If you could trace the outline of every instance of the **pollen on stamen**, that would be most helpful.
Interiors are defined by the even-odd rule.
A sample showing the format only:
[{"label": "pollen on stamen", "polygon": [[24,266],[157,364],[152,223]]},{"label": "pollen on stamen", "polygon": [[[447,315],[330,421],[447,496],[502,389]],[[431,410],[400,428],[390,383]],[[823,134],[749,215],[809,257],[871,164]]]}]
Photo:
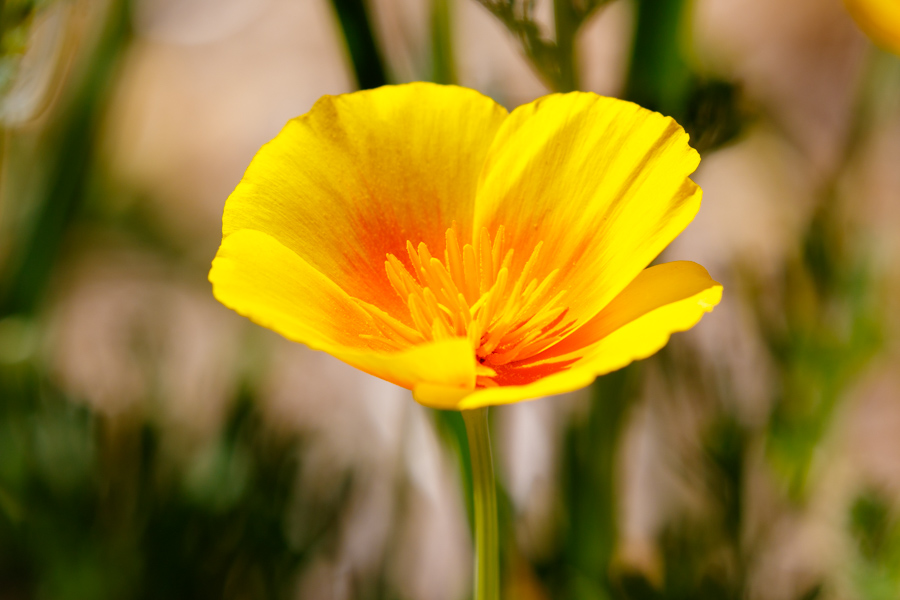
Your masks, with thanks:
[{"label": "pollen on stamen", "polygon": [[564,305],[565,291],[554,287],[559,274],[558,268],[539,275],[542,243],[536,244],[522,267],[513,273],[514,248],[506,248],[504,227],[499,227],[493,239],[484,227],[469,244],[462,242],[455,222],[446,232],[443,260],[433,255],[425,243],[406,242],[407,263],[391,253],[386,256],[385,267],[388,282],[408,307],[410,326],[384,313],[373,315],[375,325],[385,338],[384,342],[396,346],[414,344],[416,339],[428,341],[464,336],[471,342],[476,366],[476,387],[497,386],[498,367],[507,370],[552,346],[572,331],[575,322],[567,319],[568,308]]}]

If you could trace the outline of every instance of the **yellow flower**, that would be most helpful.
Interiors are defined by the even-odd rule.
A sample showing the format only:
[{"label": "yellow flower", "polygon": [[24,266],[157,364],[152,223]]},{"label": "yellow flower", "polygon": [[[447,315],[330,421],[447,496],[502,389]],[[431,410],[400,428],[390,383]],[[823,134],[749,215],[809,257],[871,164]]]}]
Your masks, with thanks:
[{"label": "yellow flower", "polygon": [[460,410],[507,403],[574,390],[588,385],[595,377],[657,352],[674,332],[690,328],[721,298],[721,288],[699,264],[678,261],[645,268],[693,218],[700,205],[701,189],[688,178],[700,162],[685,133],[673,120],[626,102],[583,92],[548,96],[509,112],[485,96],[464,88],[418,83],[321,98],[309,113],[293,120],[257,154],[224,208],[222,242],[209,276],[217,300],[259,324],[411,391],[420,404]]},{"label": "yellow flower", "polygon": [[848,10],[861,29],[878,45],[896,54],[900,54],[900,0],[845,0],[845,4]]}]

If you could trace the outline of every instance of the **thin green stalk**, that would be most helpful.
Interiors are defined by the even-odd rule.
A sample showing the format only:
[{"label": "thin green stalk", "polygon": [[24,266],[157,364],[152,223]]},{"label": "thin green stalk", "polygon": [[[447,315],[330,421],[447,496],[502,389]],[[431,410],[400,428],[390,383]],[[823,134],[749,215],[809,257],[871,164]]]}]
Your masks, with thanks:
[{"label": "thin green stalk", "polygon": [[372,89],[388,83],[388,73],[375,36],[364,0],[330,0],[338,18],[352,62],[358,85],[360,89]]},{"label": "thin green stalk", "polygon": [[472,410],[462,411],[467,433],[473,481],[475,546],[476,544],[474,600],[499,600],[499,574],[497,501],[490,443],[487,407]]},{"label": "thin green stalk", "polygon": [[457,84],[457,79],[455,61],[453,53],[453,33],[451,7],[452,0],[432,0],[432,80],[437,83],[446,84]]},{"label": "thin green stalk", "polygon": [[580,86],[578,72],[578,65],[576,43],[577,32],[581,23],[570,0],[554,0],[554,16],[558,66],[559,71],[556,86],[558,92],[568,92],[577,90]]},{"label": "thin green stalk", "polygon": [[690,4],[690,0],[637,0],[636,5],[636,23],[625,98],[647,108],[659,111],[680,120],[684,118],[693,73],[690,66],[684,57],[681,34]]}]

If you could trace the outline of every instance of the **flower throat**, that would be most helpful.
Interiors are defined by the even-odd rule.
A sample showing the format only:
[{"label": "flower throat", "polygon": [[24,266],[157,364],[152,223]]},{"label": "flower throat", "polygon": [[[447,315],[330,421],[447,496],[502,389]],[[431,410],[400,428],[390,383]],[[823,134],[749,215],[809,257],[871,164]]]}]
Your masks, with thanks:
[{"label": "flower throat", "polygon": [[538,354],[558,342],[574,329],[575,321],[566,321],[567,307],[560,305],[566,291],[553,292],[553,285],[560,272],[556,269],[541,277],[533,275],[544,243],[539,242],[518,274],[511,273],[514,249],[504,247],[504,228],[500,226],[493,241],[484,227],[473,243],[460,246],[455,222],[445,233],[444,261],[433,256],[424,242],[415,247],[409,240],[406,246],[412,272],[394,254],[388,254],[384,267],[393,288],[407,304],[415,330],[391,319],[390,333],[379,327],[387,337],[412,343],[466,336],[472,345],[476,361],[477,387],[493,387],[498,368],[509,368]]}]

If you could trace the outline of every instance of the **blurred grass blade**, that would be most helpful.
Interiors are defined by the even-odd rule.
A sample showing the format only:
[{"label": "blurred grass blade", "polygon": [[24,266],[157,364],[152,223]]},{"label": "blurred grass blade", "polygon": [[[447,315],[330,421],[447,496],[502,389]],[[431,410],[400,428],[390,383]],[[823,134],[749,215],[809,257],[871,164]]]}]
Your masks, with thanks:
[{"label": "blurred grass blade", "polygon": [[332,0],[332,4],[337,15],[352,62],[359,89],[369,89],[378,87],[389,83],[383,59],[375,38],[367,10],[363,0]]}]

